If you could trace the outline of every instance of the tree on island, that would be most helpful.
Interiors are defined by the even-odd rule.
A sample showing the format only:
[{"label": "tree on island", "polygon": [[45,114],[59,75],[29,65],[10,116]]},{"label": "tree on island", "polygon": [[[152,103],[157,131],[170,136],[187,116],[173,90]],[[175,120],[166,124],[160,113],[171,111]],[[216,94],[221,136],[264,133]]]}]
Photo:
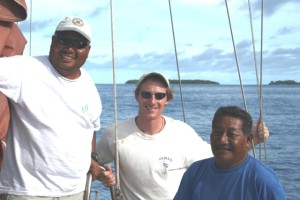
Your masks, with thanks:
[{"label": "tree on island", "polygon": [[271,85],[295,85],[300,84],[300,82],[297,82],[293,80],[279,80],[277,81],[272,81],[268,84]]}]

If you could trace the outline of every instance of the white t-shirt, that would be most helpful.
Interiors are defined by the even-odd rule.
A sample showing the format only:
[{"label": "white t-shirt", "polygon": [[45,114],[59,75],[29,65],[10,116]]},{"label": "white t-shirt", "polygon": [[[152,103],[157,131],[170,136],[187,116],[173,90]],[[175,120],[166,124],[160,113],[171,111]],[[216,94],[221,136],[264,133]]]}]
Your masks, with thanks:
[{"label": "white t-shirt", "polygon": [[84,191],[86,179],[86,175],[89,169],[90,163],[91,144],[94,131],[100,130],[100,116],[102,109],[101,101],[96,87],[91,78],[85,70],[81,69],[81,76],[75,80],[69,80],[59,75],[49,62],[48,56],[31,57],[27,56],[15,56],[0,59],[0,89],[8,98],[11,106],[11,124],[8,134],[4,165],[0,174],[0,193],[6,193],[18,195],[49,196],[59,196],[70,195]]},{"label": "white t-shirt", "polygon": [[[118,127],[117,131],[118,137],[118,148],[120,167],[120,186],[123,197],[127,200],[152,200],[173,199],[176,193],[183,175],[187,168],[195,161],[213,156],[211,150],[210,144],[203,141],[191,127],[184,122],[164,116],[166,120],[166,124],[164,128],[160,133],[153,135],[148,135],[141,132],[135,122],[134,118],[129,120],[118,123]],[[100,163],[108,163],[115,159],[115,130],[114,126],[110,126],[105,130],[97,144],[97,152],[99,155]]]}]

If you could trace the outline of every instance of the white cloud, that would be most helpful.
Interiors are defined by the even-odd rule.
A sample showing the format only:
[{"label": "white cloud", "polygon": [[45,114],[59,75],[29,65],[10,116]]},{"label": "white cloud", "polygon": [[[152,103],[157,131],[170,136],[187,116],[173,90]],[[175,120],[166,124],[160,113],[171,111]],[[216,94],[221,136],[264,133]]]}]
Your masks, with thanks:
[{"label": "white cloud", "polygon": [[[225,4],[223,0],[173,0],[171,5],[176,45],[181,76],[183,78],[207,79],[223,83],[231,83],[238,84],[236,67]],[[122,83],[129,79],[138,78],[144,71],[155,70],[164,72],[172,78],[177,78],[177,70],[168,1],[149,1],[130,0],[126,1],[113,1],[114,49],[117,72],[117,82]],[[91,53],[85,67],[91,74],[97,83],[112,83],[112,72],[110,12],[110,1],[89,0],[89,4],[82,0],[67,0],[61,1],[54,0],[50,1],[33,1],[32,20],[32,55],[48,54],[51,37],[58,22],[66,16],[73,15],[81,16],[91,23],[93,30],[93,37]],[[279,79],[293,79],[300,82],[298,70],[300,61],[299,54],[299,38],[300,26],[298,22],[299,16],[300,2],[296,0],[289,0],[285,1],[274,1],[265,3],[264,31],[263,38],[264,83]],[[229,10],[239,58],[246,82],[254,84],[256,83],[253,67],[253,60],[248,6],[246,1],[234,0],[228,0]],[[259,60],[260,44],[260,0],[252,0],[253,24],[256,49]],[[29,18],[20,25],[27,39],[29,39]],[[234,69],[228,73],[228,69]],[[29,44],[26,50],[28,52]]]}]

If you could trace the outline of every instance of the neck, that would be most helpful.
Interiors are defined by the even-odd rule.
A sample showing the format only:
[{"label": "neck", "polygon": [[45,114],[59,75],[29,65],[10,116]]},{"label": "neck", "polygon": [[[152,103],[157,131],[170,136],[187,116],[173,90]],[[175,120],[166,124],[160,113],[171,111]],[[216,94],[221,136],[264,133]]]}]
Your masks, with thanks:
[{"label": "neck", "polygon": [[149,120],[147,119],[145,120],[138,116],[135,119],[136,124],[141,131],[145,134],[153,135],[158,133],[162,131],[165,126],[165,120],[162,116],[158,118],[153,120]]}]

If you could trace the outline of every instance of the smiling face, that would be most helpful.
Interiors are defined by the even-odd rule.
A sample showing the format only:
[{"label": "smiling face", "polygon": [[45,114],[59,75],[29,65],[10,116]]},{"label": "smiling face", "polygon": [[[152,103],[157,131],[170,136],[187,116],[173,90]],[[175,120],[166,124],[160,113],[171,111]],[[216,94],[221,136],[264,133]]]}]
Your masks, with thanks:
[{"label": "smiling face", "polygon": [[[139,117],[143,118],[145,120],[152,120],[160,118],[164,110],[164,108],[167,104],[168,103],[167,94],[167,89],[163,82],[158,80],[159,79],[147,79],[140,85],[139,89],[136,93],[136,99],[139,105]],[[165,96],[161,94],[166,94]],[[147,95],[144,94],[146,93]]]},{"label": "smiling face", "polygon": [[213,124],[212,128],[212,132],[210,138],[212,151],[214,155],[216,162],[216,166],[220,168],[232,168],[237,166],[242,163],[248,154],[248,149],[251,145],[252,134],[247,135],[243,133],[243,122],[241,119],[227,115],[223,115],[216,118]]},{"label": "smiling face", "polygon": [[[72,31],[64,31],[60,32],[57,32],[58,36],[53,36],[50,51],[49,58],[50,62],[59,74],[66,78],[71,79],[77,79],[80,75],[80,69],[85,62],[88,56],[90,49],[90,45],[87,45],[82,48],[78,48],[78,46],[73,45],[72,42],[79,42],[81,41],[86,42],[87,40],[80,34],[76,32]],[[61,37],[67,39],[68,43],[63,43],[66,41],[60,41]]]}]

